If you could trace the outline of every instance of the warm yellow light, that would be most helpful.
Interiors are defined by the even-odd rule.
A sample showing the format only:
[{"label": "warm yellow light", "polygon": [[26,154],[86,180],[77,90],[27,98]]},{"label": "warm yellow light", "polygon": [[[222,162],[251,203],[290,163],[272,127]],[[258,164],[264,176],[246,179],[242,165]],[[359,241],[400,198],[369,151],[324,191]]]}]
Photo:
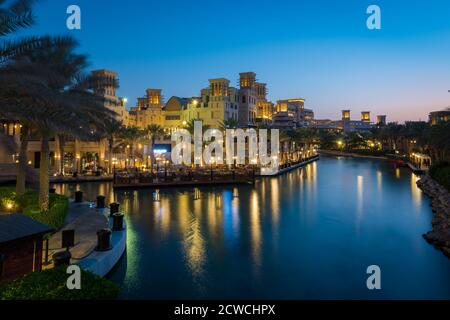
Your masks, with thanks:
[{"label": "warm yellow light", "polygon": [[14,206],[13,202],[12,201],[8,201],[6,204],[6,209],[8,210],[12,210]]}]

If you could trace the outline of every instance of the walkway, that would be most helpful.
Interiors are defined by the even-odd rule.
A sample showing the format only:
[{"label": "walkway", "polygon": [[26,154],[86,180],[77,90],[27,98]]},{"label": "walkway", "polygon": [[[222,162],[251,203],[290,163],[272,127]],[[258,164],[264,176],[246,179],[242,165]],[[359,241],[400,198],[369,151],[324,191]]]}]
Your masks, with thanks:
[{"label": "walkway", "polygon": [[68,215],[67,216],[65,226],[50,238],[49,243],[49,261],[51,258],[52,254],[63,249],[62,246],[62,230],[75,230],[75,246],[70,250],[72,254],[72,262],[74,263],[90,254],[94,251],[97,244],[97,231],[104,228],[108,228],[109,224],[108,219],[105,214],[105,210],[97,210],[94,203],[88,202],[79,203],[70,202]]}]

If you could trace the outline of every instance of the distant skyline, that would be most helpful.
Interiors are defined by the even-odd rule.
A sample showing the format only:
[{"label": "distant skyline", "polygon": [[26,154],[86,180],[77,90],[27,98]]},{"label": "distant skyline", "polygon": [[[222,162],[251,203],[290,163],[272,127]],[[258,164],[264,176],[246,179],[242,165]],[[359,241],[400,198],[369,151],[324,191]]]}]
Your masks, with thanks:
[{"label": "distant skyline", "polygon": [[[239,72],[256,71],[258,80],[268,84],[270,101],[303,96],[306,101],[306,107],[314,110],[317,118],[340,119],[340,109],[352,109],[352,118],[359,118],[360,111],[371,110],[373,119],[379,114],[387,114],[388,121],[427,120],[429,112],[444,109],[450,105],[450,19],[450,2],[445,0],[423,1],[395,0],[297,1],[219,1],[194,0],[148,1],[130,0],[126,2],[99,0],[44,0],[36,3],[37,26],[19,34],[69,34],[78,39],[81,45],[79,52],[88,54],[92,69],[110,69],[119,73],[120,81],[119,95],[128,98],[128,107],[136,105],[136,98],[145,95],[145,88],[161,88],[166,99],[174,95],[184,97],[198,96],[201,88],[207,87],[209,78],[226,77],[236,86]],[[69,31],[66,27],[66,8],[72,4],[80,5],[82,12],[82,31]],[[366,9],[371,4],[380,5],[382,12],[382,30],[371,31],[366,28]]]}]

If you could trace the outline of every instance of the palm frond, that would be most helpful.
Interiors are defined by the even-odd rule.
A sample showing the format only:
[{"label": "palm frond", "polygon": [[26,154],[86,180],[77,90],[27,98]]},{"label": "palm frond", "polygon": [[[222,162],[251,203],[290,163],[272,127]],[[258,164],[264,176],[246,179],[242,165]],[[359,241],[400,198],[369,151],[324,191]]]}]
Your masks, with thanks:
[{"label": "palm frond", "polygon": [[33,1],[17,0],[11,4],[9,8],[4,8],[0,13],[0,37],[5,36],[14,32],[20,29],[30,27],[34,22],[34,18],[31,9],[31,5]]}]

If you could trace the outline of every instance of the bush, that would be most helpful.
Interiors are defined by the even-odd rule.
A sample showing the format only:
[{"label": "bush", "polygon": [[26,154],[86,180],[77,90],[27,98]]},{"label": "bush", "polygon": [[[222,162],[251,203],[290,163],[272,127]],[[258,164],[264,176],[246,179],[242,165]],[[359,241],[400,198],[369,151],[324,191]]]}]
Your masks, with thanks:
[{"label": "bush", "polygon": [[[67,214],[69,206],[69,201],[67,197],[55,194],[50,194],[49,199],[50,204],[49,207],[49,212],[45,213],[41,212],[38,206],[38,195],[36,192],[29,190],[24,195],[17,197],[14,187],[2,187],[0,190],[0,211],[20,211],[24,214],[35,220],[52,227],[55,229],[61,228],[64,224]],[[13,208],[8,208],[7,203],[14,203]]]},{"label": "bush", "polygon": [[98,276],[88,271],[82,270],[81,275],[81,290],[69,290],[66,286],[66,281],[69,276],[66,272],[67,266],[61,267],[45,271],[30,273],[22,278],[0,287],[0,300],[110,300],[118,298],[120,291],[119,287],[114,283]]},{"label": "bush", "polygon": [[429,171],[430,176],[440,184],[450,191],[450,162],[441,162],[434,165],[432,165]]}]

